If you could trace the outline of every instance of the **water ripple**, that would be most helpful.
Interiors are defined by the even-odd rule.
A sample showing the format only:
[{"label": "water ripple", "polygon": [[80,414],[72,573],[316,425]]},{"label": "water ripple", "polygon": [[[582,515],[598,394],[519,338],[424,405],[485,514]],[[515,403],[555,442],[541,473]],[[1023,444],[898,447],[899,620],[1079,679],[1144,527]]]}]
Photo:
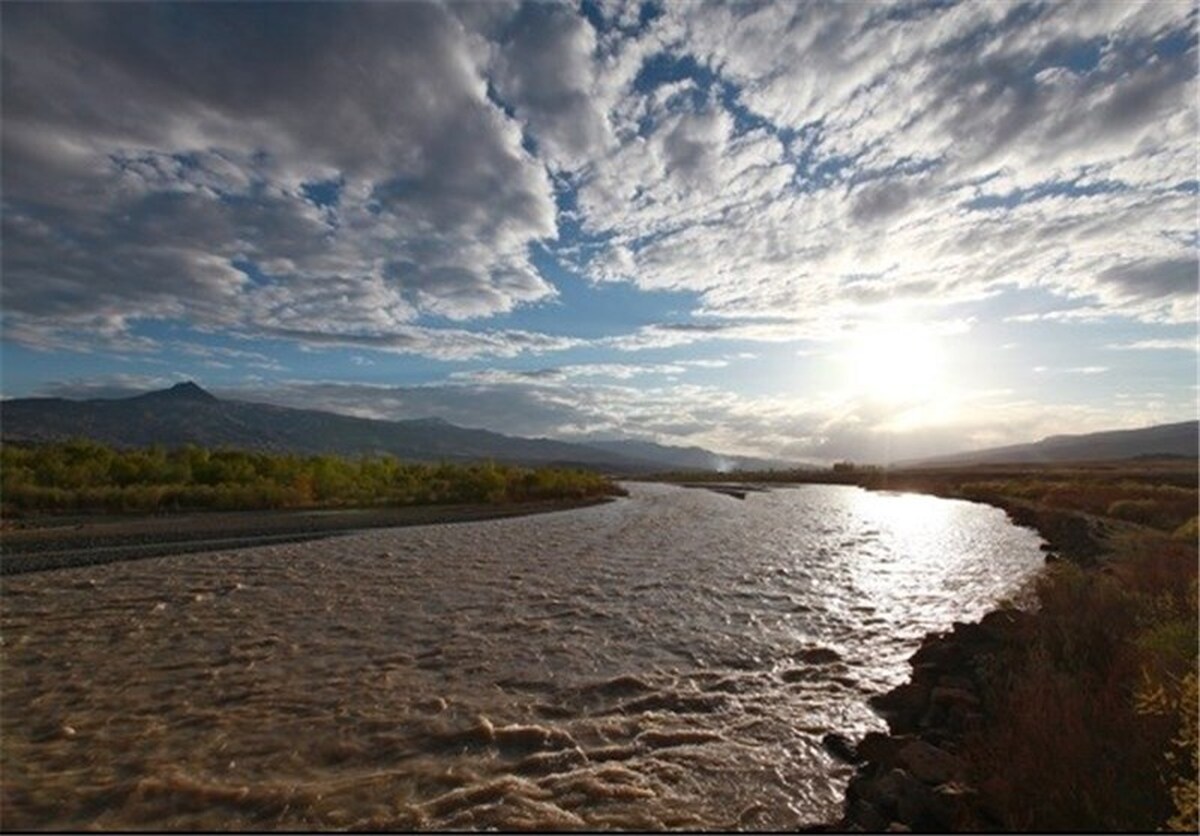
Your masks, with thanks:
[{"label": "water ripple", "polygon": [[3,800],[7,828],[217,829],[614,828],[782,829],[835,816],[848,772],[819,745],[825,731],[859,732],[882,727],[865,698],[904,679],[907,659],[925,632],[981,615],[997,598],[1012,593],[1040,564],[1039,540],[991,508],[924,497],[867,493],[850,487],[810,486],[749,494],[742,503],[701,490],[633,484],[631,498],[611,505],[528,518],[369,532],[315,542],[138,561],[6,578],[2,592]]}]

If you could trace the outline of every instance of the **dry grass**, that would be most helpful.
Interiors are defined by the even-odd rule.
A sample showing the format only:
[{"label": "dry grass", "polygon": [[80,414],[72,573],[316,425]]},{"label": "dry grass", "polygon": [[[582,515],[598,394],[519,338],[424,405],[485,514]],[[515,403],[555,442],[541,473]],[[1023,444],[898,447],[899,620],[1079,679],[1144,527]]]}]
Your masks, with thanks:
[{"label": "dry grass", "polygon": [[[1035,641],[1012,649],[984,694],[995,722],[967,741],[966,753],[981,781],[985,804],[1007,829],[1042,831],[1146,831],[1197,828],[1196,781],[1197,562],[1196,542],[1144,529],[1111,542],[1112,553],[1099,570],[1087,571],[1071,565],[1058,565],[1044,576],[1037,591],[1041,617]],[[1098,488],[1018,485],[1007,495],[1033,496],[1057,507],[1078,509],[1104,516],[1113,509],[1126,519],[1127,503],[1153,501],[1163,514],[1155,528],[1170,531],[1195,514],[1195,490],[1117,483]]]},{"label": "dry grass", "polygon": [[961,489],[964,496],[986,500],[998,497],[1015,498],[1034,502],[1044,507],[1085,513],[1127,521],[1169,532],[1174,531],[1196,516],[1198,497],[1196,488],[1130,479],[1115,480],[1083,475],[1064,475],[1049,473],[1040,478],[976,481],[963,483]]}]

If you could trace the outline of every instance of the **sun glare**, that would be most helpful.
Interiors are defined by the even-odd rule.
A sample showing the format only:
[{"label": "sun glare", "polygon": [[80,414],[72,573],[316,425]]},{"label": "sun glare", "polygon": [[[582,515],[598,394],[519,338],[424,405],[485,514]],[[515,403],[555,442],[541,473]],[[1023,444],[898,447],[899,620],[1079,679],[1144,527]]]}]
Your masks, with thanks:
[{"label": "sun glare", "polygon": [[888,324],[877,326],[859,335],[844,354],[847,382],[854,392],[887,401],[902,401],[925,400],[937,394],[943,388],[944,350],[937,336],[915,324]]}]

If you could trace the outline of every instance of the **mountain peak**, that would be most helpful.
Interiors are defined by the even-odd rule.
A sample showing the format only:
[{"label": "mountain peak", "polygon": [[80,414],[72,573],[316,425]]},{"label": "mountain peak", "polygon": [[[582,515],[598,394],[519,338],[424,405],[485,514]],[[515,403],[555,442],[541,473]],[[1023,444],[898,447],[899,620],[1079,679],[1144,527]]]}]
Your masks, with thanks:
[{"label": "mountain peak", "polygon": [[165,390],[147,393],[152,396],[174,400],[186,400],[208,402],[216,402],[217,398],[194,382],[190,381],[178,383]]}]

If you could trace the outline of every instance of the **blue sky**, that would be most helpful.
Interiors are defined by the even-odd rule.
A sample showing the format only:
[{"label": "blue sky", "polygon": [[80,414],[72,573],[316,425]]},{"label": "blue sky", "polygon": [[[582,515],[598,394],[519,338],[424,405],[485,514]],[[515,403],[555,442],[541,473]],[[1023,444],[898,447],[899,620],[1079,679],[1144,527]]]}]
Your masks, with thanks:
[{"label": "blue sky", "polygon": [[898,458],[1197,417],[1197,13],[1194,3],[613,3],[3,4],[2,395],[118,396],[191,378],[220,395],[387,418],[436,417],[504,432],[575,439],[627,437],[802,460]]}]

